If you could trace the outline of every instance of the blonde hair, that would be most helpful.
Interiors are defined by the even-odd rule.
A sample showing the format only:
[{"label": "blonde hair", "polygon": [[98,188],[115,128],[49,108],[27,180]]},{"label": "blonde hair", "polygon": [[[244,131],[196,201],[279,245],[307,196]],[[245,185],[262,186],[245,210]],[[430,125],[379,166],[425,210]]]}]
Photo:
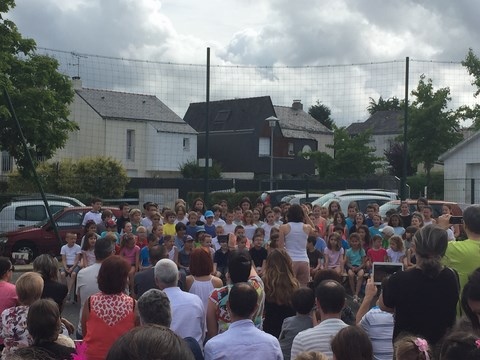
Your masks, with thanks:
[{"label": "blonde hair", "polygon": [[18,302],[22,305],[28,306],[37,300],[40,299],[42,294],[44,285],[44,281],[39,273],[33,272],[26,272],[20,276],[16,282],[16,293],[18,298]]},{"label": "blonde hair", "polygon": [[281,305],[290,304],[293,292],[299,287],[299,283],[294,274],[292,261],[286,250],[277,248],[271,251],[266,260],[266,270],[263,278],[266,298],[271,301]]},{"label": "blonde hair", "polygon": [[324,354],[321,352],[309,351],[311,352],[302,352],[297,355],[294,360],[328,360],[328,357]]}]

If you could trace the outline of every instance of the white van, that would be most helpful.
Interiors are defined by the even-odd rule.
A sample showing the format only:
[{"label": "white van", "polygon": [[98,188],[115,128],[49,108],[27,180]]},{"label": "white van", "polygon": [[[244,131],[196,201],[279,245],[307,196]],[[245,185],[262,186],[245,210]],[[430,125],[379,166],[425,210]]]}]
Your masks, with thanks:
[{"label": "white van", "polygon": [[389,198],[391,200],[395,200],[399,199],[397,192],[382,190],[375,190],[352,189],[350,190],[343,190],[331,192],[324,195],[316,200],[312,202],[312,205],[316,205],[325,206],[329,203],[331,199],[336,199],[337,201],[343,197],[358,196],[377,196]]},{"label": "white van", "polygon": [[[47,218],[47,212],[43,201],[39,200],[27,200],[25,201],[18,201],[7,203],[0,211],[0,232],[6,232],[33,225]],[[72,207],[71,203],[60,201],[49,201],[49,205],[52,215],[66,207]]]}]

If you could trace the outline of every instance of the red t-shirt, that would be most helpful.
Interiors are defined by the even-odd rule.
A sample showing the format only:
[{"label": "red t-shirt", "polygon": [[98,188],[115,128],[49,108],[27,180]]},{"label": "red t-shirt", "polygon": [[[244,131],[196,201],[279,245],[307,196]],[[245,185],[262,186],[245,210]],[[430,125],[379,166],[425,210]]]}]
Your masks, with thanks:
[{"label": "red t-shirt", "polygon": [[381,248],[377,250],[373,248],[369,248],[367,252],[367,256],[369,257],[372,262],[384,262],[387,255],[387,253],[385,249],[383,248]]}]

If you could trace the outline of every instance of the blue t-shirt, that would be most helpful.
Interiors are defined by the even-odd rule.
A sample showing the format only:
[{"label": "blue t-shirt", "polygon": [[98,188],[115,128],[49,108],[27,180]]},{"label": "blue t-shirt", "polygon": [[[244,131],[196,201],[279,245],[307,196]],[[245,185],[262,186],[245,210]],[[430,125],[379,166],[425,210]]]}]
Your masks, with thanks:
[{"label": "blue t-shirt", "polygon": [[354,250],[351,248],[346,251],[346,256],[349,261],[350,266],[358,266],[362,265],[362,260],[364,256],[365,258],[365,251],[362,247],[358,250]]},{"label": "blue t-shirt", "polygon": [[341,240],[342,242],[342,247],[344,250],[348,250],[350,247],[350,246],[347,240],[343,239]]},{"label": "blue t-shirt", "polygon": [[315,249],[316,249],[323,253],[325,248],[326,248],[326,244],[325,240],[320,237],[318,237],[316,238],[316,242]]},{"label": "blue t-shirt", "polygon": [[149,256],[149,250],[148,246],[146,246],[142,248],[140,252],[140,262],[142,267],[147,267],[151,265],[150,263]]}]

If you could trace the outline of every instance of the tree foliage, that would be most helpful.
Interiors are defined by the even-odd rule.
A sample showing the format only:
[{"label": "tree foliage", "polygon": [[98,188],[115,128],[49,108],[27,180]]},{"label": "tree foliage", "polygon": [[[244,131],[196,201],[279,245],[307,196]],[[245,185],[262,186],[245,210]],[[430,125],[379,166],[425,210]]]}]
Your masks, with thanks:
[{"label": "tree foliage", "polygon": [[[403,176],[403,171],[404,153],[403,155],[404,148],[403,143],[395,142],[389,149],[384,151],[385,156],[389,165],[389,173],[394,176],[401,177]],[[415,174],[415,168],[412,166],[410,158],[407,153],[407,176],[411,176],[411,175]]]},{"label": "tree foliage", "polygon": [[403,105],[403,101],[402,103],[396,96],[384,100],[382,96],[380,96],[378,100],[379,101],[376,101],[372,98],[370,96],[369,106],[367,107],[367,111],[372,115],[377,112],[379,111],[394,110],[401,110]]},{"label": "tree foliage", "polygon": [[[476,87],[476,91],[473,96],[477,98],[480,93],[480,60],[475,54],[471,48],[469,50],[464,61],[462,61],[462,65],[467,68],[468,73],[473,77],[472,83],[471,84]],[[466,120],[472,120],[475,130],[480,130],[480,104],[476,104],[471,107],[465,105],[460,107],[457,111],[457,115],[459,119]]]},{"label": "tree foliage", "polygon": [[334,127],[334,141],[333,145],[326,145],[334,150],[334,158],[327,153],[315,151],[308,154],[315,162],[315,166],[318,171],[320,178],[334,177],[343,179],[354,178],[363,178],[374,174],[376,169],[380,167],[380,158],[374,155],[375,149],[369,146],[371,135],[370,131],[366,131],[352,137],[348,132],[345,127]]},{"label": "tree foliage", "polygon": [[323,104],[318,100],[317,100],[315,105],[311,106],[308,111],[309,115],[316,119],[318,121],[330,130],[333,130],[334,125],[334,120],[330,118],[331,114],[331,111],[329,107]]},{"label": "tree foliage", "polygon": [[69,111],[68,104],[72,102],[74,95],[71,82],[68,77],[58,72],[58,62],[51,57],[35,54],[35,40],[23,38],[13,22],[2,17],[6,13],[15,6],[14,0],[5,0],[0,3],[0,86],[2,94],[0,98],[0,149],[8,151],[15,159],[17,166],[23,175],[29,175],[28,166],[28,157],[23,148],[20,135],[8,108],[3,93],[3,88],[8,91],[34,162],[40,157],[47,160],[54,155],[56,150],[63,147],[67,141],[69,132],[78,128],[76,124],[68,119]]},{"label": "tree foliage", "polygon": [[[180,166],[180,172],[184,178],[195,179],[200,179],[205,177],[205,168],[200,166],[196,160],[192,160],[185,163]],[[208,170],[209,172],[209,179],[220,179],[222,171],[221,167],[215,160]]]},{"label": "tree foliage", "polygon": [[434,91],[431,79],[426,80],[424,75],[422,75],[416,89],[412,90],[412,94],[415,98],[409,109],[408,129],[407,131],[408,151],[414,167],[423,162],[427,177],[427,186],[429,185],[430,177],[430,171],[440,155],[449,149],[460,141],[462,137],[458,130],[459,125],[457,117],[454,111],[448,109],[448,102],[451,100],[450,95],[450,91],[448,87],[439,89]]},{"label": "tree foliage", "polygon": [[[104,198],[116,198],[123,197],[127,185],[129,181],[125,167],[118,161],[109,157],[93,157],[91,158],[83,158],[77,161],[73,161],[69,159],[58,162],[43,162],[38,165],[36,170],[45,191],[61,195],[67,195],[83,193]],[[39,191],[31,180],[21,176],[18,172],[14,172],[9,177],[9,190],[12,192],[34,192]]]}]

